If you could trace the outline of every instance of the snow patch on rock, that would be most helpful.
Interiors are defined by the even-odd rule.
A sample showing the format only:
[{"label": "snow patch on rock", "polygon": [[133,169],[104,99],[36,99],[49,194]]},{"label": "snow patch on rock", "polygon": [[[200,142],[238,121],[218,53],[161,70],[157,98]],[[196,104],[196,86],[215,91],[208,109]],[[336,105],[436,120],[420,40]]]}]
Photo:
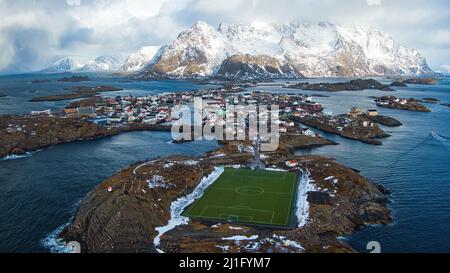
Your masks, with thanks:
[{"label": "snow patch on rock", "polygon": [[298,185],[298,194],[296,206],[296,215],[298,223],[298,227],[304,227],[309,219],[309,208],[310,208],[308,200],[307,202],[308,192],[316,190],[315,186],[310,182],[312,182],[309,171],[307,170],[303,171],[300,177]]},{"label": "snow patch on rock", "polygon": [[167,225],[165,226],[154,228],[159,234],[154,238],[153,243],[156,249],[160,253],[164,252],[159,248],[161,236],[178,226],[187,224],[190,219],[181,215],[185,208],[192,204],[196,200],[202,197],[205,190],[221,176],[225,169],[220,167],[215,167],[214,171],[208,176],[203,178],[198,185],[194,191],[190,194],[186,196],[180,198],[176,200],[172,203],[170,208],[171,216]]}]

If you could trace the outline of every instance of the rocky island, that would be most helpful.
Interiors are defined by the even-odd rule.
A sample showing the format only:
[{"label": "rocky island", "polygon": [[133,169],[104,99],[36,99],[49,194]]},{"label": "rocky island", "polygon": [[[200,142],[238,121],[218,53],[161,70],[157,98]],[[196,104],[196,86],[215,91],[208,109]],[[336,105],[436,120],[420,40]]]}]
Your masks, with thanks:
[{"label": "rocky island", "polygon": [[[191,220],[180,215],[187,205],[185,196],[196,196],[205,189],[205,180],[212,182],[223,165],[245,168],[251,165],[254,155],[252,146],[245,142],[228,142],[220,149],[196,158],[174,156],[145,162],[139,162],[125,169],[98,185],[82,202],[73,221],[60,235],[66,241],[76,240],[81,244],[83,252],[101,253],[112,252],[210,252],[214,253],[227,252],[288,252],[292,253],[305,252],[355,252],[348,244],[338,239],[339,236],[352,234],[362,226],[376,224],[388,224],[391,220],[390,213],[387,207],[388,199],[387,190],[372,183],[352,170],[337,163],[331,159],[317,156],[295,157],[292,150],[287,153],[284,148],[275,152],[261,155],[261,159],[264,165],[299,173],[301,182],[307,192],[299,193],[296,198],[304,198],[310,204],[302,209],[308,216],[306,222],[287,228],[265,228],[222,222]],[[325,203],[315,197],[319,195],[327,197]],[[286,167],[286,160],[294,165]]]},{"label": "rocky island", "polygon": [[393,109],[406,110],[420,112],[431,112],[431,110],[425,106],[421,104],[415,99],[411,98],[412,99],[398,98],[394,96],[382,96],[384,97],[379,97],[375,99],[375,101],[378,107],[390,108]]},{"label": "rocky island", "polygon": [[70,77],[65,77],[58,80],[60,82],[82,82],[89,81],[91,80],[89,76],[74,76]]},{"label": "rocky island", "polygon": [[94,87],[82,86],[78,86],[66,88],[64,89],[67,90],[72,91],[72,93],[64,94],[51,95],[47,96],[35,97],[30,100],[31,102],[54,101],[70,100],[75,99],[93,97],[102,92],[122,91],[123,89],[112,86],[100,85]]},{"label": "rocky island", "polygon": [[1,93],[0,94],[0,99],[2,97],[6,97],[8,95]]},{"label": "rocky island", "polygon": [[407,84],[415,84],[430,85],[434,85],[438,83],[438,81],[436,79],[432,78],[407,78],[409,79],[404,79],[403,82]]},{"label": "rocky island", "polygon": [[331,117],[324,115],[313,115],[294,117],[293,119],[298,122],[325,132],[335,134],[346,138],[360,141],[368,144],[377,145],[382,145],[382,142],[378,139],[389,137],[389,134],[385,133],[379,126],[362,116],[355,117],[350,115],[345,114],[340,116]]},{"label": "rocky island", "polygon": [[374,116],[370,115],[365,115],[366,118],[372,121],[385,126],[392,127],[398,127],[404,125],[400,121],[392,117],[387,116],[383,115],[378,115]]},{"label": "rocky island", "polygon": [[371,89],[379,90],[384,91],[395,91],[389,85],[385,85],[375,80],[371,79],[355,79],[357,80],[352,80],[348,82],[330,83],[311,83],[313,84],[307,82],[303,83],[299,83],[291,85],[287,85],[285,88],[299,89],[303,90],[322,91],[330,92],[349,91],[359,91]]},{"label": "rocky island", "polygon": [[419,102],[430,103],[436,104],[440,101],[438,99],[434,98],[423,98],[422,100],[418,100]]},{"label": "rocky island", "polygon": [[36,80],[32,80],[31,83],[35,84],[44,83],[51,82],[51,80],[49,79],[34,79]]}]

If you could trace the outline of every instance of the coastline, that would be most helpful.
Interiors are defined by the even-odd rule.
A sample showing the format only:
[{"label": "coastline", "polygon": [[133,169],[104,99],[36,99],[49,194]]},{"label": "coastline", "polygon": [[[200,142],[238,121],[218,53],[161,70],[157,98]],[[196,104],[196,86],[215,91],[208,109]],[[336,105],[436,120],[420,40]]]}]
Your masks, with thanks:
[{"label": "coastline", "polygon": [[[273,230],[236,224],[219,223],[213,226],[201,221],[183,219],[183,225],[172,226],[171,230],[161,229],[165,235],[158,236],[158,227],[163,227],[170,223],[170,212],[175,200],[187,195],[183,180],[176,177],[187,177],[189,192],[193,192],[202,179],[210,174],[215,167],[223,166],[224,162],[211,160],[223,154],[229,167],[237,164],[241,167],[250,166],[252,154],[233,157],[231,152],[242,143],[230,142],[218,150],[210,152],[199,158],[190,158],[174,156],[153,160],[146,163],[141,162],[125,169],[99,184],[83,201],[75,216],[74,221],[59,235],[65,240],[78,240],[87,252],[221,252],[225,249],[229,252],[256,252],[271,249],[276,252],[355,252],[351,247],[337,239],[340,236],[352,234],[362,226],[374,224],[388,224],[391,220],[387,206],[388,196],[381,192],[379,188],[352,170],[336,163],[331,159],[318,156],[309,156],[299,157],[288,155],[282,150],[272,154],[266,154],[263,161],[273,168],[288,170],[284,164],[286,159],[297,160],[300,164],[298,171],[308,167],[311,175],[310,183],[315,185],[311,188],[331,196],[331,203],[326,206],[318,204],[308,198],[309,205],[308,209],[309,215],[302,225],[292,230],[278,229]],[[145,181],[156,175],[163,178],[168,187],[149,188]],[[122,221],[130,222],[139,229],[127,230],[120,228]],[[331,235],[320,239],[316,236],[326,229]],[[249,243],[258,243],[258,247],[248,248]],[[225,240],[224,238],[242,238],[242,240]],[[121,217],[116,219],[117,211],[121,211]],[[107,187],[113,187],[112,193],[107,191]],[[108,236],[108,242],[104,243],[103,237]],[[354,189],[350,191],[346,190],[347,186]],[[157,248],[151,243],[157,241]],[[331,185],[329,176],[333,177]]]},{"label": "coastline", "polygon": [[[132,124],[125,126],[110,128],[106,128],[96,124],[77,118],[71,118],[61,117],[57,115],[49,116],[7,115],[5,116],[0,116],[0,139],[2,139],[2,144],[0,151],[0,158],[5,158],[9,156],[24,156],[35,151],[54,146],[60,144],[97,139],[116,135],[121,133],[137,131],[170,131],[172,127],[164,125],[136,124]],[[12,128],[13,132],[8,132],[6,128]],[[13,124],[15,125],[12,127],[8,125]]]},{"label": "coastline", "polygon": [[[406,120],[405,118],[406,123],[404,124],[408,124],[412,122],[410,121],[408,122],[407,118]],[[366,170],[363,168],[357,168],[360,169],[364,172]],[[425,95],[424,95],[420,97],[425,97]],[[444,100],[442,99],[442,101],[446,101]],[[407,97],[405,96],[404,96],[402,97]],[[310,147],[313,148],[313,146]],[[75,141],[77,141],[76,139]],[[350,164],[349,166],[351,166]],[[434,108],[433,109],[434,111]],[[403,118],[402,119],[403,121]]]},{"label": "coastline", "polygon": [[363,126],[362,123],[354,126],[345,127],[340,130],[337,125],[332,125],[325,122],[331,120],[327,118],[320,119],[315,117],[313,118],[305,118],[295,117],[293,120],[300,123],[317,129],[322,131],[340,136],[348,139],[355,140],[368,144],[375,145],[382,145],[382,143],[379,139],[385,138],[391,136],[386,133],[380,128],[376,125],[370,126]]}]

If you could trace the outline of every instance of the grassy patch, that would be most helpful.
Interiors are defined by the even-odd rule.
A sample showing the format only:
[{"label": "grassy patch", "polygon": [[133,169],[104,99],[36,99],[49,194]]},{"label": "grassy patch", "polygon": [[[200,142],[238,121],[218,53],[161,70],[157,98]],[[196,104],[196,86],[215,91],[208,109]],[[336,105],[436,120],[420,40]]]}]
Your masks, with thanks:
[{"label": "grassy patch", "polygon": [[183,214],[184,216],[195,219],[226,221],[241,223],[255,224],[275,226],[285,226],[289,225],[291,213],[293,207],[297,176],[295,173],[268,171],[254,171],[246,169],[225,169],[224,173],[205,192],[202,198],[193,203]]}]

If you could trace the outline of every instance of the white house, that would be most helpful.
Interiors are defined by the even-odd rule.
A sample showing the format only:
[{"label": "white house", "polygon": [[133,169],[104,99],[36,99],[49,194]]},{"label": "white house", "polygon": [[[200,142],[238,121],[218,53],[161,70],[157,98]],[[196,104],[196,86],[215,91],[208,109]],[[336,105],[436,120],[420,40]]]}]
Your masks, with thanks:
[{"label": "white house", "polygon": [[307,129],[302,133],[306,136],[308,136],[315,137],[316,135],[312,130],[308,129]]},{"label": "white house", "polygon": [[292,168],[298,167],[299,164],[298,161],[294,160],[288,160],[290,161],[286,161],[286,163],[285,163],[287,167]]}]

